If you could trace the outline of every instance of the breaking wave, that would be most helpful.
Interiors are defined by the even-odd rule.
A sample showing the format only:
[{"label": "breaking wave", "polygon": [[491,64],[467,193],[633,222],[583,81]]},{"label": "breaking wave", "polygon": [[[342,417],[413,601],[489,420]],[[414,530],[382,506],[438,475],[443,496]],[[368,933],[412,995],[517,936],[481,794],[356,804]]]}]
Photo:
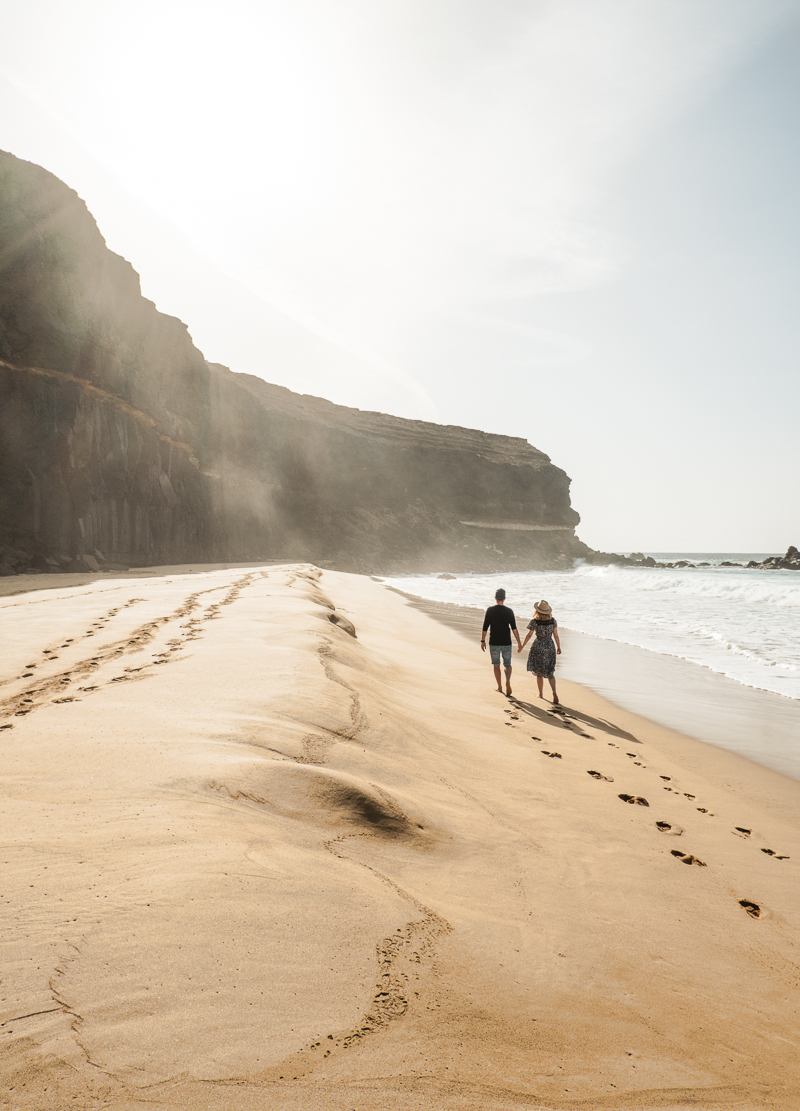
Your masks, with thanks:
[{"label": "breaking wave", "polygon": [[646,649],[699,664],[748,686],[800,700],[800,639],[797,634],[800,605],[800,572],[715,566],[680,569],[581,565],[568,571],[479,574],[458,575],[455,580],[440,580],[434,575],[396,577],[386,580],[401,589],[435,600],[483,608],[492,602],[495,589],[502,584],[519,619],[532,612],[533,603],[543,597],[550,601],[559,622],[565,628]]}]

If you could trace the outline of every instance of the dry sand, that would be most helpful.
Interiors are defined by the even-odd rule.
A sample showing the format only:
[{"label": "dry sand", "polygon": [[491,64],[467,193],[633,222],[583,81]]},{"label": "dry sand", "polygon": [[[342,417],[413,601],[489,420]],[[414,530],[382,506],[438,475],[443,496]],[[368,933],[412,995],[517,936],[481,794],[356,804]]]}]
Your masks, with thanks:
[{"label": "dry sand", "polygon": [[472,643],[367,578],[298,566],[159,572],[79,580],[42,576],[0,602],[3,913],[0,1019],[3,1107],[44,1111],[61,1108],[376,1111],[510,1111],[517,1108],[735,1109],[800,1108],[800,883],[800,783],[655,726],[574,685],[561,684],[565,715],[540,701],[519,657],[513,701],[494,692],[489,662]]}]

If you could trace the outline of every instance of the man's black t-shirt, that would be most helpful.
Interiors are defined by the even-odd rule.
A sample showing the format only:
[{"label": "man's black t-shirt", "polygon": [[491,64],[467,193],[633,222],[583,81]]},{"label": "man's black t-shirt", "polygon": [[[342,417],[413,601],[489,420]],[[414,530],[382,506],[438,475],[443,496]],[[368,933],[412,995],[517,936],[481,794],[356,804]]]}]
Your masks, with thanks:
[{"label": "man's black t-shirt", "polygon": [[489,645],[512,645],[511,630],[516,630],[516,625],[514,613],[508,606],[498,604],[487,609],[483,624],[483,631],[490,630]]}]

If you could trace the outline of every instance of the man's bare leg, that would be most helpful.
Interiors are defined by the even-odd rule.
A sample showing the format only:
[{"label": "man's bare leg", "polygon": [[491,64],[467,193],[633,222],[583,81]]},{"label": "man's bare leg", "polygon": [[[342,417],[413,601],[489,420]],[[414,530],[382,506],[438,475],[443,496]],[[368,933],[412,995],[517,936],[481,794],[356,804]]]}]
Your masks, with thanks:
[{"label": "man's bare leg", "polygon": [[509,696],[512,694],[512,691],[510,683],[510,679],[512,671],[512,665],[506,665],[504,669],[505,670],[506,684],[506,695]]},{"label": "man's bare leg", "polygon": [[497,690],[502,694],[501,672],[500,664],[495,664],[493,668],[497,685]]}]

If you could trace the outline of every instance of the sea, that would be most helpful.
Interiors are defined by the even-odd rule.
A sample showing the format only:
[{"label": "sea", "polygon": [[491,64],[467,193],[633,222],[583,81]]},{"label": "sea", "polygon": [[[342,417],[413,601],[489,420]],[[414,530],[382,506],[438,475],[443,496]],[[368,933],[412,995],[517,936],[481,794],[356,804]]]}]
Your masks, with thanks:
[{"label": "sea", "polygon": [[562,571],[537,571],[458,575],[450,580],[434,574],[385,577],[387,585],[424,599],[470,607],[480,611],[492,603],[495,590],[502,585],[521,629],[528,623],[536,601],[547,599],[558,622],[564,649],[557,674],[585,685],[630,710],[697,739],[730,750],[800,780],[800,572],[723,566],[723,562],[743,564],[762,561],[768,553],[648,553],[661,562],[685,561],[709,565],[682,568],[578,565]]}]

